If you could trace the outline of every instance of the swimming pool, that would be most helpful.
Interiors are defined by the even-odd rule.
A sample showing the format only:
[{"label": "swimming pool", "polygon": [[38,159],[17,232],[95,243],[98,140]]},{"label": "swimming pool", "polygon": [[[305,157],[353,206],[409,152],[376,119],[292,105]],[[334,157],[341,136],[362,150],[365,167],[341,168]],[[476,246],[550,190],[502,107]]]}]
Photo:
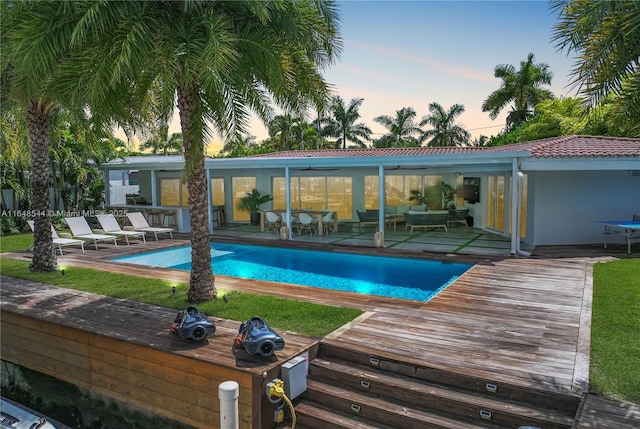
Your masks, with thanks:
[{"label": "swimming pool", "polygon": [[[361,255],[333,252],[290,249],[251,245],[212,243],[212,269],[215,274],[251,279],[270,281],[397,298],[427,301],[438,293],[469,269],[473,265],[414,259]],[[189,246],[152,252],[133,256],[115,258],[111,260],[155,267],[160,267],[187,270],[191,270],[191,250]]]}]

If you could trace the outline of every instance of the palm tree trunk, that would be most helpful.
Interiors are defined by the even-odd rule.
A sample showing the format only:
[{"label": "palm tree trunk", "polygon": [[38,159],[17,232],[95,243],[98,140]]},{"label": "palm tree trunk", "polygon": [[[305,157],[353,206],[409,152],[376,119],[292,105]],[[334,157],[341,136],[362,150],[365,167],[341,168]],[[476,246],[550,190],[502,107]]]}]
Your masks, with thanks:
[{"label": "palm tree trunk", "polygon": [[33,271],[50,272],[57,270],[57,263],[51,231],[50,204],[49,192],[50,184],[49,161],[49,116],[48,109],[40,102],[31,101],[28,106],[27,112],[30,140],[32,196],[32,210],[35,214],[34,248],[32,262],[30,267]]},{"label": "palm tree trunk", "polygon": [[188,300],[192,303],[199,303],[216,297],[217,292],[211,266],[211,258],[209,241],[207,199],[207,184],[206,171],[204,165],[204,152],[203,143],[194,141],[192,134],[188,131],[196,113],[197,91],[178,86],[178,105],[182,129],[185,158],[190,157],[184,165],[191,166],[191,171],[185,172],[188,178],[187,185],[189,194],[188,199],[191,231],[192,263]]}]

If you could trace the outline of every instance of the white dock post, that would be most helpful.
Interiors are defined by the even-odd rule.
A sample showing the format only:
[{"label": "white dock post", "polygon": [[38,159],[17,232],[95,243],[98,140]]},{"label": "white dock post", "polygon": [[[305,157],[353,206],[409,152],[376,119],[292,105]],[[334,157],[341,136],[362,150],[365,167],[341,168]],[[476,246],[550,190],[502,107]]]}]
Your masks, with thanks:
[{"label": "white dock post", "polygon": [[220,429],[239,429],[238,414],[239,383],[232,381],[226,381],[219,384],[218,393],[220,404]]}]

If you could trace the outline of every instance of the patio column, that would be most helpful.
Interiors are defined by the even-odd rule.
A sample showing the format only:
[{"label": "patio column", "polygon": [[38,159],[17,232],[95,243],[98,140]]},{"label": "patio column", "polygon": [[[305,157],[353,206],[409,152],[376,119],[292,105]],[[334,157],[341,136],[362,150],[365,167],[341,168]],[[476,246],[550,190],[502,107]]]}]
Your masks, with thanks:
[{"label": "patio column", "polygon": [[511,255],[519,254],[525,256],[530,256],[530,253],[520,250],[520,236],[521,216],[524,174],[519,171],[518,158],[513,158],[511,178]]},{"label": "patio column", "polygon": [[[213,225],[212,202],[212,198],[211,179],[211,169],[206,169],[207,184],[205,188],[207,191],[208,211],[208,215],[209,233],[212,234],[214,229]],[[220,222],[219,225],[220,227]]]},{"label": "patio column", "polygon": [[156,207],[158,205],[157,202],[158,199],[157,194],[157,177],[156,170],[152,168],[151,173],[151,180],[152,200],[152,207]]},{"label": "patio column", "polygon": [[292,240],[292,226],[290,221],[291,217],[290,196],[290,170],[287,165],[285,168],[285,197],[286,213],[286,217],[288,228],[288,240]]},{"label": "patio column", "polygon": [[378,207],[379,214],[378,219],[378,230],[374,234],[374,247],[381,248],[385,247],[384,240],[385,216],[384,210],[385,202],[385,187],[384,172],[384,168],[381,163],[378,167],[379,186]]},{"label": "patio column", "polygon": [[378,230],[384,234],[385,220],[385,215],[384,211],[386,196],[385,187],[385,183],[384,168],[382,164],[379,167],[379,217],[378,222],[379,220],[379,225]]},{"label": "patio column", "polygon": [[109,175],[109,171],[110,170],[106,169],[102,171],[103,178],[105,185],[104,184],[105,197],[104,206],[109,206],[111,205],[110,200],[110,186]]}]

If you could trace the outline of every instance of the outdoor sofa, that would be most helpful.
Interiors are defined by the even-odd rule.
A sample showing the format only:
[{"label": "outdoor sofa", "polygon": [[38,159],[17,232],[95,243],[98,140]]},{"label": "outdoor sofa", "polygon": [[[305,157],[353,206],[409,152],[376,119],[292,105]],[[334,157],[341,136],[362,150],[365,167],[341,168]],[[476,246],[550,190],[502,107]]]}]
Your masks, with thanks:
[{"label": "outdoor sofa", "polygon": [[405,230],[409,228],[412,233],[414,229],[421,228],[444,228],[445,232],[449,230],[447,225],[449,214],[448,210],[440,210],[438,211],[428,211],[422,212],[414,211],[410,211],[404,214],[405,222]]}]

